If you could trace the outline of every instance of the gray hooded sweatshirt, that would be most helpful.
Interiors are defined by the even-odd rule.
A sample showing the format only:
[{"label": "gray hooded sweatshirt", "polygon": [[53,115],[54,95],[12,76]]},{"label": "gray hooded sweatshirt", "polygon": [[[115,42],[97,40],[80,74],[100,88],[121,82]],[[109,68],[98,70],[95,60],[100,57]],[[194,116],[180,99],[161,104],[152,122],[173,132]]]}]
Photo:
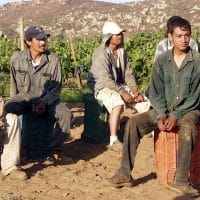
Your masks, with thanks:
[{"label": "gray hooded sweatshirt", "polygon": [[121,84],[117,83],[117,73],[117,69],[116,62],[113,62],[113,60],[111,54],[107,49],[106,44],[107,41],[111,38],[112,34],[106,34],[108,35],[104,35],[102,43],[94,52],[92,56],[92,60],[90,68],[88,75],[88,86],[92,89],[96,96],[100,90],[104,88],[108,88],[120,94],[124,91],[123,90],[122,85],[126,85],[133,91],[137,91],[137,85],[131,68],[130,67],[130,63],[129,58],[126,51],[124,50],[123,45],[119,48],[120,55],[119,55],[121,70],[121,75],[122,75],[121,79],[123,83]]}]

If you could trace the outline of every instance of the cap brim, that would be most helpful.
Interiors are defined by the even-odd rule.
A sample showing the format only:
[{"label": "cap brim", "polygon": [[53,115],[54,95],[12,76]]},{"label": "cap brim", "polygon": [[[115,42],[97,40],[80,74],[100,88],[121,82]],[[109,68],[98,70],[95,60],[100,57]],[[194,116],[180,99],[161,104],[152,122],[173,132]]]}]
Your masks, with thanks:
[{"label": "cap brim", "polygon": [[123,28],[118,34],[125,32],[126,32],[125,28],[124,30]]},{"label": "cap brim", "polygon": [[111,34],[117,35],[126,31],[125,29],[122,29],[116,32],[112,32]]},{"label": "cap brim", "polygon": [[51,34],[42,33],[40,33],[35,36],[33,37],[39,40],[46,39],[51,36],[49,35]]}]

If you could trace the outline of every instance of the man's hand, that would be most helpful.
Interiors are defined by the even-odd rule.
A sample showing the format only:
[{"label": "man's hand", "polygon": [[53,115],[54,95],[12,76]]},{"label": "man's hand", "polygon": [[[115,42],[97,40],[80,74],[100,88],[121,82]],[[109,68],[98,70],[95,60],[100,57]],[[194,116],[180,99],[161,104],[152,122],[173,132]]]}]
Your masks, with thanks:
[{"label": "man's hand", "polygon": [[165,122],[166,118],[161,118],[157,121],[157,125],[160,131],[166,131]]},{"label": "man's hand", "polygon": [[130,104],[130,103],[134,103],[135,101],[133,97],[127,92],[123,92],[121,95],[121,96],[125,103]]},{"label": "man's hand", "polygon": [[37,105],[36,109],[36,113],[40,115],[44,113],[46,109],[46,104],[42,102],[41,102]]},{"label": "man's hand", "polygon": [[173,116],[169,116],[165,121],[165,128],[167,131],[171,131],[174,127],[175,129],[175,127],[177,124],[177,118]]},{"label": "man's hand", "polygon": [[143,102],[144,100],[144,98],[141,93],[137,92],[135,92],[134,95],[134,99],[136,103]]}]

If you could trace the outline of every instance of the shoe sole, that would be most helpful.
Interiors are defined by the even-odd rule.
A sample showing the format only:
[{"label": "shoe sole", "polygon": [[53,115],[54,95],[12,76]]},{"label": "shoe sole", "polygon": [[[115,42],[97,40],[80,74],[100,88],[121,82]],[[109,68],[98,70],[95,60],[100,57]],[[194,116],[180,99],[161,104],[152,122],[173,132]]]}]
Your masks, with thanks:
[{"label": "shoe sole", "polygon": [[14,180],[23,181],[28,179],[28,177],[17,177],[7,176],[11,179]]},{"label": "shoe sole", "polygon": [[129,187],[133,187],[133,184],[131,183],[121,183],[117,184],[111,183],[115,188]]},{"label": "shoe sole", "polygon": [[177,192],[175,193],[186,195],[190,197],[199,197],[200,194],[199,193],[193,194],[187,194],[176,188],[172,186],[168,185],[166,187],[172,191]]}]

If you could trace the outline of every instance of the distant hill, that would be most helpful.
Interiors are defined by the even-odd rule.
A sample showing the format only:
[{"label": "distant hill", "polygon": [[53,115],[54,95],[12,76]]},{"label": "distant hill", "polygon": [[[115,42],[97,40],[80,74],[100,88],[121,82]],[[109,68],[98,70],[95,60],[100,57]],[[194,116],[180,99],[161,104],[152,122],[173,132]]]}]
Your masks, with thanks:
[{"label": "distant hill", "polygon": [[199,29],[200,25],[200,0],[146,0],[137,2],[122,4],[115,4],[90,0],[33,0],[32,2],[28,1],[24,1],[17,3],[10,3],[0,6],[0,30],[10,37],[14,37],[17,33],[19,18],[23,16],[24,20],[25,26],[38,24],[42,26],[51,33],[52,37],[60,34],[64,34],[76,36],[92,36],[101,34],[101,28],[105,20],[113,20],[117,22],[126,29],[128,34],[133,35],[142,32],[146,32],[156,30],[159,28],[163,28],[168,18],[173,15],[180,15],[188,19],[191,23],[194,29]]}]

